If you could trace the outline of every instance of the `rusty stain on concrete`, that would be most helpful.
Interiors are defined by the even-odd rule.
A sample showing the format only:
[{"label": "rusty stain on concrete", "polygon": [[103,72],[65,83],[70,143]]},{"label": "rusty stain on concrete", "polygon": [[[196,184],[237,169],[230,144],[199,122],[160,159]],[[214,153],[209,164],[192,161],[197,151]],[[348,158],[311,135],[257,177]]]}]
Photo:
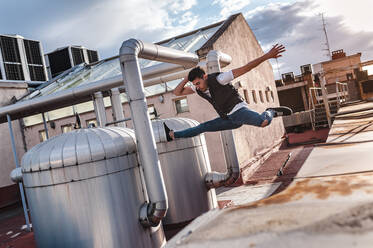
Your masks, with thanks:
[{"label": "rusty stain on concrete", "polygon": [[[373,184],[368,178],[366,179],[359,175],[345,175],[341,176],[333,176],[320,180],[316,180],[313,178],[303,179],[295,182],[288,188],[282,192],[276,195],[270,197],[250,204],[237,206],[231,208],[230,210],[233,211],[237,209],[247,209],[254,208],[267,205],[275,204],[279,204],[296,201],[301,199],[307,195],[311,195],[320,200],[324,200],[334,195],[345,196],[352,194],[356,190],[362,190],[368,194],[373,192],[372,188]],[[371,173],[367,173],[371,175]]]}]

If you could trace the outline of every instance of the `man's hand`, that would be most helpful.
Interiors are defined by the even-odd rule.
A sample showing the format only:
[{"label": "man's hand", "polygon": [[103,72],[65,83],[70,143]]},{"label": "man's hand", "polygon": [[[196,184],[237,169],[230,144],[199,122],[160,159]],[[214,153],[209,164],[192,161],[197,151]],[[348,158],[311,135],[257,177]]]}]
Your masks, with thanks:
[{"label": "man's hand", "polygon": [[265,54],[268,59],[273,58],[277,58],[283,56],[280,54],[286,51],[284,46],[279,44],[275,44],[277,45],[274,45],[270,51]]},{"label": "man's hand", "polygon": [[260,57],[255,59],[251,61],[245,65],[238,68],[232,70],[232,72],[234,76],[234,78],[236,78],[248,72],[259,65],[263,62],[269,59],[273,58],[277,58],[282,56],[281,53],[285,52],[285,47],[282,45],[277,44],[273,46],[271,50]]}]

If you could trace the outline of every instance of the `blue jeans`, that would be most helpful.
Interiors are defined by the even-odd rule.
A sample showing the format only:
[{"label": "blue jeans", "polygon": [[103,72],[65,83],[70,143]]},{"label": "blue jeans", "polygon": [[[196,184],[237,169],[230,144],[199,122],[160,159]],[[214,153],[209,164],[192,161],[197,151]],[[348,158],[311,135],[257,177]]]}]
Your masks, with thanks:
[{"label": "blue jeans", "polygon": [[202,133],[207,132],[213,132],[227,130],[235,129],[240,127],[245,124],[246,125],[251,125],[255,126],[260,127],[263,121],[267,120],[269,125],[273,119],[274,113],[272,110],[268,110],[260,114],[254,111],[253,111],[246,107],[243,107],[238,110],[233,113],[234,114],[228,115],[228,119],[222,119],[221,117],[202,123],[197,126],[190,128],[178,131],[174,131],[175,138],[180,138],[193,137]]}]

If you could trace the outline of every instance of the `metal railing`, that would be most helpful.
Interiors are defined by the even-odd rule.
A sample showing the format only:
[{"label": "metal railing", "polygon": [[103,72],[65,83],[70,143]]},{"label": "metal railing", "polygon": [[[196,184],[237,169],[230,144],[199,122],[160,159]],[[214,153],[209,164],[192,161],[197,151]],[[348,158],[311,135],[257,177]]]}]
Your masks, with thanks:
[{"label": "metal railing", "polygon": [[338,107],[343,103],[347,101],[349,96],[348,93],[348,88],[347,83],[336,82],[336,89],[337,101]]}]

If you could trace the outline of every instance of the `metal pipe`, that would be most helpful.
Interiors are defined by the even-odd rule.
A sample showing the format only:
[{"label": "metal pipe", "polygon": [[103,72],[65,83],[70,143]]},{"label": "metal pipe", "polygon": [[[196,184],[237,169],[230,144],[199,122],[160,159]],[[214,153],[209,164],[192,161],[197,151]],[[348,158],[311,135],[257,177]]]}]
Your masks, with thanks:
[{"label": "metal pipe", "polygon": [[48,129],[45,117],[45,113],[42,113],[42,117],[45,131],[46,135],[46,138],[48,141],[49,137]]},{"label": "metal pipe", "polygon": [[98,92],[94,93],[94,108],[97,122],[99,127],[105,127],[106,123],[107,123],[106,112],[103,99],[103,95],[102,92]]},{"label": "metal pipe", "polygon": [[[40,96],[36,98],[24,101],[21,101],[11,105],[5,106],[0,108],[0,124],[6,122],[6,115],[9,114],[12,119],[17,119],[65,107],[91,100],[91,95],[99,91],[107,91],[113,88],[123,86],[123,79],[121,75],[101,80],[73,88],[68,89],[45,96]],[[141,75],[146,78],[160,76],[169,73],[167,70],[175,72],[191,66],[189,65],[176,65],[167,63],[165,64],[158,64],[144,69],[145,71]],[[186,60],[193,61],[192,57],[189,54]],[[182,55],[179,50],[179,56],[183,56]],[[144,86],[150,86],[149,84]],[[150,85],[157,84],[155,83]]]},{"label": "metal pipe", "polygon": [[116,121],[106,123],[106,127],[107,126],[123,122],[128,121],[133,119],[131,118],[123,118],[125,119],[121,119]]},{"label": "metal pipe", "polygon": [[187,67],[194,67],[198,62],[198,55],[163,47],[133,39],[124,41],[120,49],[120,60],[124,84],[129,101],[132,119],[134,126],[138,149],[140,154],[140,161],[143,167],[149,202],[145,202],[140,209],[140,221],[143,226],[157,226],[166,214],[168,207],[167,195],[155,143],[154,135],[149,118],[141,73],[138,60],[139,57],[147,59],[180,64]]},{"label": "metal pipe", "polygon": [[[227,170],[225,173],[215,172],[215,171],[207,173],[205,176],[205,183],[208,188],[215,188],[223,186],[228,186],[236,182],[240,175],[240,171],[236,148],[235,149],[234,135],[232,130],[221,131],[221,140],[222,140],[225,159]],[[232,57],[219,51],[212,50],[207,53],[207,71],[209,74],[221,71],[220,61],[230,62]]]},{"label": "metal pipe", "polygon": [[[7,115],[7,118],[10,135],[11,140],[11,144],[13,153],[14,160],[16,165],[17,166],[15,167],[20,169],[20,167],[17,154],[15,142],[13,130],[11,122],[11,119],[9,115]],[[22,182],[20,180],[19,183],[18,183],[21,196],[21,198],[24,214],[27,228],[25,228],[29,231],[31,231],[31,230],[28,213],[27,208],[24,191]]]},{"label": "metal pipe", "polygon": [[[120,98],[120,93],[118,88],[113,88],[115,89],[111,89],[111,94],[110,98],[111,102],[113,116],[113,120],[115,120],[111,123],[116,125],[114,126],[126,127],[126,125],[124,121],[119,121],[119,122],[116,120],[122,120],[124,119],[124,115],[123,108]],[[106,123],[106,127],[108,124],[109,123]]]}]

